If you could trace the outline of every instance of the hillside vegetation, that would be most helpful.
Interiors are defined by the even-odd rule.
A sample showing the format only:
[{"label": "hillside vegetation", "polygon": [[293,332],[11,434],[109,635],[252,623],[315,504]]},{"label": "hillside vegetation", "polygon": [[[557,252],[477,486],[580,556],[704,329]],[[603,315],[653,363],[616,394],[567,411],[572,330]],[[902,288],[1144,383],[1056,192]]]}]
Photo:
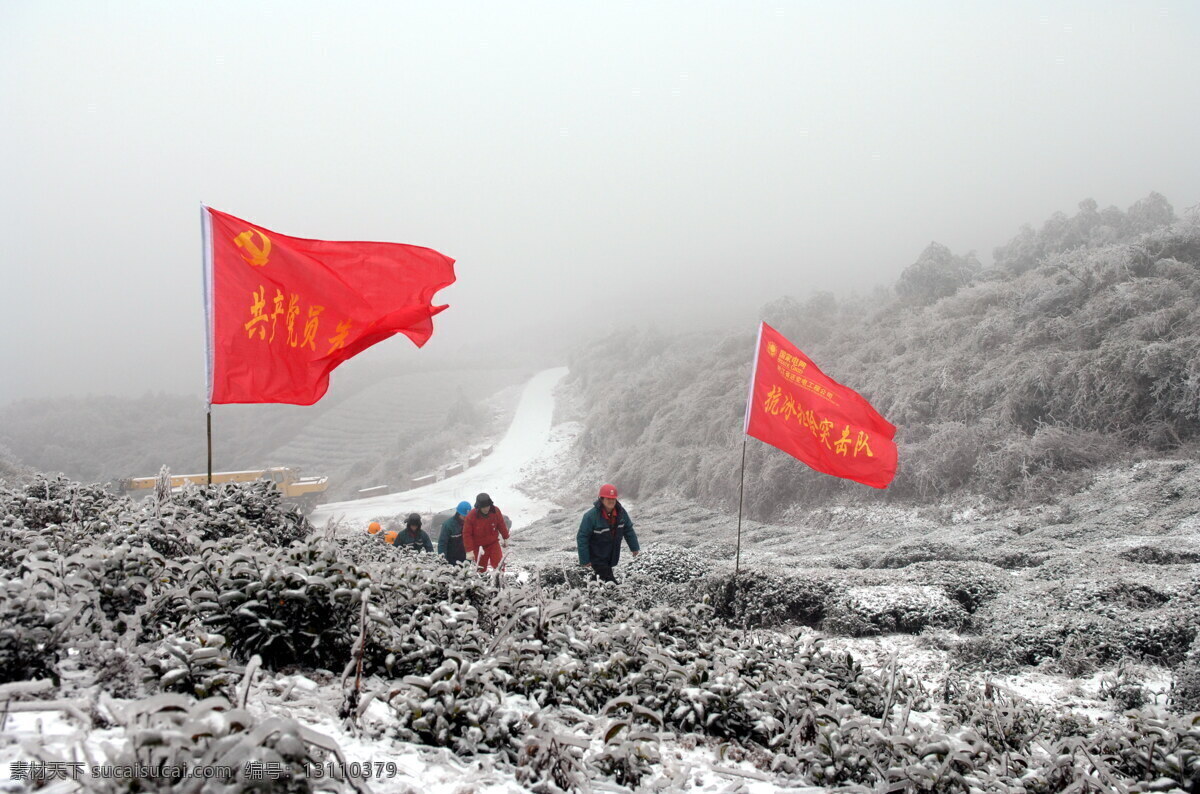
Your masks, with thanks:
[{"label": "hillside vegetation", "polygon": [[[37,717],[36,730],[14,730],[0,760],[87,758],[94,770],[99,762],[147,770],[137,778],[92,776],[97,792],[200,790],[172,770],[211,767],[213,783],[203,791],[368,791],[376,783],[438,773],[428,761],[416,773],[394,762],[373,771],[377,781],[363,781],[362,764],[348,764],[333,730],[389,761],[420,745],[428,759],[447,759],[461,791],[480,789],[497,770],[530,792],[720,790],[703,784],[705,772],[758,782],[762,791],[820,786],[839,791],[958,792],[1195,791],[1200,777],[1199,715],[1192,699],[1152,704],[1137,677],[1122,673],[1102,685],[1104,696],[1121,710],[1096,721],[1069,710],[1050,710],[957,665],[934,679],[904,667],[895,656],[882,666],[844,649],[845,642],[779,623],[813,616],[811,607],[831,603],[821,623],[847,633],[915,629],[908,616],[924,616],[930,626],[954,625],[1001,599],[1007,580],[984,570],[930,565],[884,616],[860,586],[835,603],[829,595],[837,583],[743,574],[740,579],[698,572],[692,554],[652,549],[634,575],[638,584],[573,583],[557,565],[528,570],[529,577],[480,576],[468,565],[444,565],[432,555],[405,553],[360,534],[319,538],[266,482],[173,492],[138,503],[63,479],[39,479],[19,489],[0,487],[0,689],[7,714]],[[1195,593],[1166,593],[1136,585],[1054,591],[1074,611],[1137,611],[1175,598],[1195,614]],[[60,712],[74,730],[55,736],[40,727]],[[254,768],[275,767],[279,780],[251,776]],[[339,780],[325,769],[346,768],[355,780]],[[1039,625],[1039,644],[1054,625]]]},{"label": "hillside vegetation", "polygon": [[[813,472],[787,455],[751,440],[746,463],[747,513],[768,520],[794,507],[851,498],[931,501],[962,492],[1002,498],[1036,498],[1085,483],[1091,468],[1133,456],[1168,456],[1192,448],[1200,434],[1200,218],[1194,210],[1179,220],[1166,200],[1154,193],[1124,212],[1084,200],[1075,216],[1056,215],[1036,231],[1028,227],[995,252],[995,266],[984,270],[972,253],[960,257],[934,242],[901,274],[893,291],[847,300],[824,294],[802,301],[786,298],[764,307],[761,318],[778,328],[837,380],[858,390],[898,428],[901,467],[891,489],[882,493]],[[679,495],[720,506],[736,506],[744,408],[756,330],[749,324],[743,331],[725,336],[630,333],[608,337],[574,357],[570,379],[584,424],[577,448],[585,466],[577,480],[580,487],[597,473],[620,484],[630,496]]]}]

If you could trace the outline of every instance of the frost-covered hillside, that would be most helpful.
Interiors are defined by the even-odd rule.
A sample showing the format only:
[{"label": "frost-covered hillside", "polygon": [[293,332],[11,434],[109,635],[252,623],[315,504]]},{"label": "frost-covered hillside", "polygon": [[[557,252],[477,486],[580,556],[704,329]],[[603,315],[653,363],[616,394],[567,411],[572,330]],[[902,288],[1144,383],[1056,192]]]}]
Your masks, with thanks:
[{"label": "frost-covered hillside", "polygon": [[[802,464],[752,440],[746,461],[746,511],[757,519],[776,520],[815,504],[928,503],[950,496],[1022,503],[1087,486],[1094,470],[1114,463],[1167,456],[1194,456],[1200,439],[1200,213],[1194,208],[1179,219],[1162,197],[1154,194],[1123,212],[1084,201],[1075,217],[1057,216],[998,249],[991,269],[934,243],[900,274],[895,288],[861,296],[818,294],[798,300],[783,298],[763,308],[762,316],[815,360],[828,375],[859,391],[896,426],[901,465],[892,487],[881,493],[811,471]],[[571,483],[578,497],[598,469],[637,497],[680,496],[729,511],[738,507],[741,427],[758,316],[723,333],[681,333],[669,328],[629,329],[578,349],[570,377],[582,426],[577,451],[584,472]]]}]

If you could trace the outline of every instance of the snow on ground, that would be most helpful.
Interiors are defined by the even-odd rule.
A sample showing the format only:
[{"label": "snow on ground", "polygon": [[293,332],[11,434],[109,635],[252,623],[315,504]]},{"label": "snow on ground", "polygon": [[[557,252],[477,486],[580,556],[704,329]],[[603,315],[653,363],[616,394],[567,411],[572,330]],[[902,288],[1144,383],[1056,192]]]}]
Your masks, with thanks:
[{"label": "snow on ground", "polygon": [[547,499],[523,493],[517,486],[544,461],[560,456],[570,434],[552,433],[551,424],[554,408],[554,388],[568,372],[566,366],[542,371],[534,376],[525,386],[510,427],[491,455],[484,458],[479,465],[435,483],[406,491],[372,498],[320,505],[309,520],[320,528],[334,521],[349,531],[358,531],[373,519],[416,512],[428,515],[452,508],[461,500],[473,502],[477,493],[486,492],[491,495],[497,507],[519,527],[543,517],[558,506]]},{"label": "snow on ground", "polygon": [[[374,776],[359,791],[383,794],[517,794],[527,790],[509,769],[497,765],[489,754],[462,758],[447,749],[423,746],[391,739],[385,733],[391,719],[389,708],[377,699],[368,706],[354,729],[335,716],[342,692],[336,686],[322,685],[302,675],[271,676],[253,686],[246,706],[258,717],[281,716],[293,719],[337,743],[346,765],[367,764],[396,773]],[[56,794],[87,790],[92,767],[112,763],[107,746],[122,746],[125,736],[121,729],[91,729],[57,711],[48,710],[7,715],[0,744],[0,794],[30,792],[30,782],[15,778],[12,762],[57,759],[83,763],[78,780],[61,779],[39,790]],[[661,759],[656,777],[671,790],[687,789],[695,794],[762,794],[785,791],[794,794],[815,794],[824,790],[818,787],[781,788],[747,762],[723,758],[718,747],[662,734]],[[505,704],[517,711],[536,712],[536,705],[521,697],[509,695]],[[629,792],[621,786],[598,780],[591,783],[596,792]],[[579,736],[598,748],[598,737]]]}]

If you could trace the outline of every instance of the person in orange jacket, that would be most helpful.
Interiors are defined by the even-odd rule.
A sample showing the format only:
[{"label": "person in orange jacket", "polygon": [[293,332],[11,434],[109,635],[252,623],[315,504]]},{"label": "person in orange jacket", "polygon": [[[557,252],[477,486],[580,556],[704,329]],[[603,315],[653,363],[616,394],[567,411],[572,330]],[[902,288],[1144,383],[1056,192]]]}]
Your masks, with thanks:
[{"label": "person in orange jacket", "polygon": [[487,493],[479,493],[475,501],[475,508],[468,513],[463,524],[463,540],[468,557],[477,564],[481,573],[489,567],[498,568],[502,557],[502,549],[506,547],[509,536],[509,531],[505,518]]}]

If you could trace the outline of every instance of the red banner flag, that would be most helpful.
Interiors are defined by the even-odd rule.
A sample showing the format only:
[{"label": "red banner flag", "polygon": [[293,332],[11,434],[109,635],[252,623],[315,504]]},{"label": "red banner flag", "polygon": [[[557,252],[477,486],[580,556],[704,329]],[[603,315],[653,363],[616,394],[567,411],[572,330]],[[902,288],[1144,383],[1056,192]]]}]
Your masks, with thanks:
[{"label": "red banner flag", "polygon": [[327,392],[330,372],[341,363],[378,342],[402,332],[420,347],[433,335],[432,317],[448,307],[431,305],[434,294],[455,281],[454,260],[431,249],[395,243],[323,241],[289,237],[207,207],[201,207],[204,250],[209,402],[213,404],[244,403],[284,403],[310,405]]},{"label": "red banner flag", "polygon": [[878,488],[886,488],[895,475],[898,457],[893,438],[896,430],[862,396],[825,375],[808,357],[774,329],[762,322],[760,330],[746,413],[744,432],[784,451],[818,471],[852,480]]}]

